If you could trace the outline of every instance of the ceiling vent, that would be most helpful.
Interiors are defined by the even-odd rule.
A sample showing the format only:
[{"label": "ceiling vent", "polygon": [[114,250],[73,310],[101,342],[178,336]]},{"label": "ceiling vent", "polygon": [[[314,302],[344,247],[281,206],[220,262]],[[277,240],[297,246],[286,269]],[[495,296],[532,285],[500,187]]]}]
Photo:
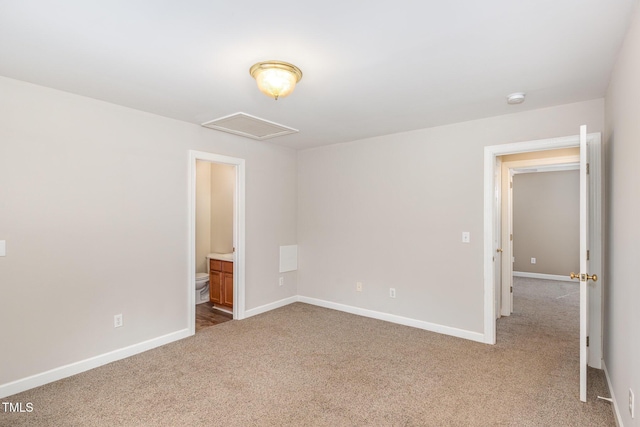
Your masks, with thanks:
[{"label": "ceiling vent", "polygon": [[299,132],[298,130],[240,112],[203,123],[202,126],[216,130],[222,131],[257,140],[263,140]]}]

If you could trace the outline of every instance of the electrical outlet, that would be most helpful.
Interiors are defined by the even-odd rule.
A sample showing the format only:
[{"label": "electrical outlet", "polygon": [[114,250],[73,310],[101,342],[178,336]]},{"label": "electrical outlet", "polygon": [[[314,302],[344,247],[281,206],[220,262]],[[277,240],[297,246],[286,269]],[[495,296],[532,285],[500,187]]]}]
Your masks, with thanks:
[{"label": "electrical outlet", "polygon": [[280,276],[282,277],[279,277],[279,286],[283,286],[284,284],[284,277]]},{"label": "electrical outlet", "polygon": [[356,291],[361,292],[362,290],[362,282],[357,282],[356,285]]},{"label": "electrical outlet", "polygon": [[531,260],[531,264],[536,264],[536,258],[532,257]]},{"label": "electrical outlet", "polygon": [[634,412],[634,394],[632,390],[633,389],[629,389],[629,410],[632,420],[635,416]]},{"label": "electrical outlet", "polygon": [[390,288],[389,290],[389,294],[390,298],[396,298],[396,292],[395,288]]},{"label": "electrical outlet", "polygon": [[123,325],[123,315],[121,314],[116,314],[118,315],[114,315],[114,328],[122,327]]}]

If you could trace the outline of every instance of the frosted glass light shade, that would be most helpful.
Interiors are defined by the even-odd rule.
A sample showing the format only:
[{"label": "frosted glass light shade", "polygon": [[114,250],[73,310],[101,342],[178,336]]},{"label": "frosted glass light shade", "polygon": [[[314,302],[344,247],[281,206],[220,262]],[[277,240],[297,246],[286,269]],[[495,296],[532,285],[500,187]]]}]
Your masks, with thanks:
[{"label": "frosted glass light shade", "polygon": [[296,83],[300,81],[302,77],[302,73],[300,69],[293,65],[282,61],[268,61],[255,64],[250,68],[250,73],[256,80],[259,90],[268,96],[277,99],[288,96],[295,88]]}]

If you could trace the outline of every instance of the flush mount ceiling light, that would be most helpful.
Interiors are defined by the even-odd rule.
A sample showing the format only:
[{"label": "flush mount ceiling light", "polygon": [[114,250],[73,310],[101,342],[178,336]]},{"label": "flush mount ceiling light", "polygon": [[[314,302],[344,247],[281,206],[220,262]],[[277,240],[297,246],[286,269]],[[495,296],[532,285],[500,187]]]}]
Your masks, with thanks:
[{"label": "flush mount ceiling light", "polygon": [[257,63],[250,68],[250,75],[256,79],[260,91],[276,100],[282,97],[286,97],[294,90],[296,83],[300,81],[302,77],[302,71],[297,67],[288,63],[280,61],[267,61]]},{"label": "flush mount ceiling light", "polygon": [[508,104],[514,105],[515,104],[520,104],[524,102],[525,98],[525,93],[519,92],[517,93],[513,93],[509,95],[508,94],[507,100]]}]

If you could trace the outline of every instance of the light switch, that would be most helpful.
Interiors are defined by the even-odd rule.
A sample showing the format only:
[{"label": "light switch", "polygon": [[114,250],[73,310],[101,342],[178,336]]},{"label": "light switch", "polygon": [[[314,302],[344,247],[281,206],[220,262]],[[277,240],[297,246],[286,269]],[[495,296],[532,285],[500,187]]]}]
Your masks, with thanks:
[{"label": "light switch", "polygon": [[470,232],[462,232],[462,242],[465,243],[470,243]]},{"label": "light switch", "polygon": [[4,240],[0,240],[0,256],[6,256],[6,241]]}]

